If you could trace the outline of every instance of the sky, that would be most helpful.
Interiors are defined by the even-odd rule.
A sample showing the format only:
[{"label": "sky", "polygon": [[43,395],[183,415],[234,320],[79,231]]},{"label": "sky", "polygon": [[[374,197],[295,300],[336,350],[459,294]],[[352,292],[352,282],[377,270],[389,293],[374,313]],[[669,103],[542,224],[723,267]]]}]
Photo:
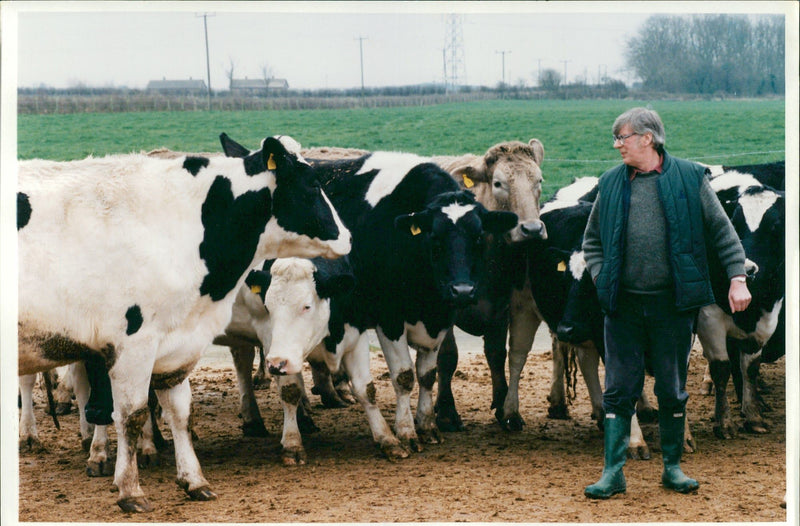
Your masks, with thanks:
[{"label": "sky", "polygon": [[[265,67],[275,77],[287,79],[292,89],[347,88],[361,86],[361,54],[362,48],[364,86],[375,87],[443,82],[444,56],[447,14],[461,14],[464,61],[463,84],[495,86],[503,79],[509,84],[535,85],[540,70],[555,69],[571,83],[580,77],[593,84],[601,74],[629,82],[635,79],[625,68],[626,43],[650,15],[659,12],[685,13],[688,4],[627,2],[288,2],[69,2],[63,3],[21,2],[18,18],[18,87],[36,87],[40,85],[62,88],[83,84],[88,86],[144,88],[151,79],[207,79],[207,71],[203,13],[207,13],[209,65],[212,89],[226,89],[232,63],[235,78],[262,78]],[[736,3],[691,3],[691,10],[737,10]]]}]

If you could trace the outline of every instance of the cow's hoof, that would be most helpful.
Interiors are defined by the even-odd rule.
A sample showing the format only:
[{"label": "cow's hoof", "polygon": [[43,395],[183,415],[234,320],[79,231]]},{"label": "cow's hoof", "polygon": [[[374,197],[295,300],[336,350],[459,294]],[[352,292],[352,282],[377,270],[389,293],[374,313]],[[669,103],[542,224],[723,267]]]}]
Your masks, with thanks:
[{"label": "cow's hoof", "polygon": [[72,402],[60,402],[56,404],[55,411],[56,415],[60,416],[70,414],[72,410]]},{"label": "cow's hoof", "polygon": [[381,449],[384,454],[389,460],[393,462],[407,458],[410,456],[410,451],[405,447],[398,441],[396,442],[389,442],[381,444]]},{"label": "cow's hoof", "polygon": [[46,448],[37,437],[28,437],[19,440],[19,450],[22,454],[24,452],[37,453],[41,453],[46,452]]},{"label": "cow's hoof", "polygon": [[81,445],[82,449],[86,452],[90,451],[91,446],[92,442],[92,438],[90,436],[89,438],[85,438],[81,440]]},{"label": "cow's hoof", "polygon": [[648,408],[638,409],[636,413],[639,423],[655,423],[658,419],[658,413],[657,409],[650,407],[646,407]]},{"label": "cow's hoof", "polygon": [[728,440],[733,439],[736,435],[736,434],[731,425],[713,425],[713,434],[718,438],[724,440]]},{"label": "cow's hoof", "polygon": [[248,422],[244,422],[241,427],[242,427],[243,435],[246,437],[267,437],[268,433],[263,421],[259,420],[260,421]]},{"label": "cow's hoof", "polygon": [[353,405],[357,403],[357,400],[349,389],[341,389],[337,388],[336,391],[337,394],[342,401],[348,405]]},{"label": "cow's hoof", "polygon": [[160,457],[157,452],[144,454],[146,453],[137,453],[137,461],[138,467],[142,469],[146,469],[150,467],[155,467],[160,465]]},{"label": "cow's hoof", "polygon": [[332,409],[343,408],[348,407],[349,404],[342,399],[337,393],[321,393],[320,395],[322,406],[327,409]]},{"label": "cow's hoof", "polygon": [[301,433],[305,435],[319,432],[320,428],[316,425],[311,417],[305,414],[298,414],[297,417],[298,423],[298,427]]},{"label": "cow's hoof", "polygon": [[709,396],[713,394],[713,382],[707,381],[709,382],[703,382],[699,390],[699,394],[705,396]]},{"label": "cow's hoof", "polygon": [[454,411],[441,411],[437,413],[436,419],[436,423],[439,430],[445,432],[457,432],[464,431],[465,427],[458,413]]},{"label": "cow's hoof", "polygon": [[187,490],[186,492],[190,499],[196,501],[209,501],[217,499],[217,495],[207,486],[203,486],[192,490]]},{"label": "cow's hoof", "polygon": [[746,421],[744,424],[744,430],[749,433],[756,434],[765,434],[769,432],[767,424],[763,421]]},{"label": "cow's hoof", "polygon": [[424,449],[420,440],[415,436],[414,437],[400,438],[401,444],[413,453],[421,453]]},{"label": "cow's hoof", "polygon": [[147,513],[153,511],[153,507],[145,497],[127,497],[117,501],[118,506],[126,513]]},{"label": "cow's hoof", "polygon": [[569,411],[565,404],[559,404],[548,407],[548,418],[552,419],[565,420],[570,419]]},{"label": "cow's hoof", "polygon": [[437,427],[432,429],[418,429],[417,432],[418,437],[421,442],[429,444],[439,444],[443,442],[443,439]]},{"label": "cow's hoof", "polygon": [[695,442],[693,438],[689,437],[691,438],[688,438],[684,441],[683,450],[684,453],[692,453],[696,452],[697,447]]},{"label": "cow's hoof", "polygon": [[500,421],[501,426],[505,431],[512,432],[521,432],[525,425],[525,423],[521,416],[517,413],[516,413]]},{"label": "cow's hoof", "polygon": [[253,388],[256,390],[264,390],[268,389],[271,385],[271,376],[267,375],[256,374],[253,378]]},{"label": "cow's hoof", "polygon": [[86,470],[89,477],[106,477],[114,474],[114,462],[110,460],[100,461],[101,462],[93,461],[88,461]]},{"label": "cow's hoof", "polygon": [[282,452],[282,462],[284,466],[305,465],[306,463],[306,454],[304,448],[298,447],[284,448]]},{"label": "cow's hoof", "polygon": [[650,460],[651,456],[648,446],[645,443],[645,445],[629,447],[628,450],[628,455],[631,459],[636,460]]}]

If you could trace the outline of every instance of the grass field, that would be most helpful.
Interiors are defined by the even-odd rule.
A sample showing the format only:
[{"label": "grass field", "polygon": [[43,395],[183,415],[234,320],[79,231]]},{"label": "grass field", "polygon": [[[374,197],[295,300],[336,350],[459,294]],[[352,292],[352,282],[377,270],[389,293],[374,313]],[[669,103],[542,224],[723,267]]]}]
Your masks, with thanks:
[{"label": "grass field", "polygon": [[48,115],[18,115],[18,154],[20,159],[40,158],[71,160],[91,155],[145,151],[161,147],[185,151],[220,151],[218,136],[223,131],[246,146],[255,148],[266,135],[290,134],[305,147],[337,146],[376,150],[408,151],[423,155],[473,153],[482,153],[495,142],[539,138],[545,146],[545,198],[575,177],[599,174],[618,163],[620,158],[611,145],[611,125],[615,117],[630,107],[648,104],[661,115],[667,129],[667,149],[674,155],[711,164],[743,164],[767,162],[783,159],[785,144],[784,100],[689,101],[616,101],[578,100],[574,101],[490,101],[417,107],[335,110],[307,110],[232,112],[162,112]]}]

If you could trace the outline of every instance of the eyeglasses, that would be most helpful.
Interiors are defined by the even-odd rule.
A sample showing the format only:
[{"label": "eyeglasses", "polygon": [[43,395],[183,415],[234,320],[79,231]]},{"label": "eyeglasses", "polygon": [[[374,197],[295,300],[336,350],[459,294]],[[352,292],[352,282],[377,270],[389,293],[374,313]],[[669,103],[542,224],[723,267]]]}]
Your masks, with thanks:
[{"label": "eyeglasses", "polygon": [[613,144],[620,143],[620,145],[624,145],[626,139],[630,137],[636,135],[640,135],[637,133],[631,133],[623,136],[613,135],[612,136],[613,140]]}]

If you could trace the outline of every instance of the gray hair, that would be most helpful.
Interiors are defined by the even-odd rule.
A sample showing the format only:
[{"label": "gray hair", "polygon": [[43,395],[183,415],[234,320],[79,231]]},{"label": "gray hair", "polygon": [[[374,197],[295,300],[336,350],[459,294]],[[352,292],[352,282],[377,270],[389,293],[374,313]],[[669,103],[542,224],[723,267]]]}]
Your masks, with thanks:
[{"label": "gray hair", "polygon": [[665,141],[665,132],[663,123],[659,115],[653,110],[642,107],[637,107],[629,110],[617,117],[612,127],[612,133],[617,136],[621,128],[627,124],[630,125],[634,133],[642,135],[648,133],[652,134],[655,149],[660,152],[664,149]]}]

